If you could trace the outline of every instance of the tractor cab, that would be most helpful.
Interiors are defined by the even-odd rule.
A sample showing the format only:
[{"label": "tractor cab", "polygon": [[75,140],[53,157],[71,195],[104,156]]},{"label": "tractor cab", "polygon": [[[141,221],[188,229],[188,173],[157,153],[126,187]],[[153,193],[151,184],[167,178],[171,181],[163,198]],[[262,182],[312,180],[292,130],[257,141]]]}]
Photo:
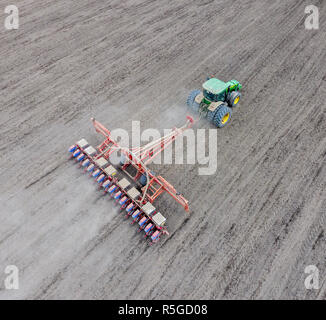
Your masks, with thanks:
[{"label": "tractor cab", "polygon": [[233,91],[237,91],[241,90],[241,85],[238,81],[234,80],[232,80],[226,83],[216,78],[209,78],[203,85],[203,94],[208,103],[212,102],[225,101],[226,101],[227,97],[228,94]]}]

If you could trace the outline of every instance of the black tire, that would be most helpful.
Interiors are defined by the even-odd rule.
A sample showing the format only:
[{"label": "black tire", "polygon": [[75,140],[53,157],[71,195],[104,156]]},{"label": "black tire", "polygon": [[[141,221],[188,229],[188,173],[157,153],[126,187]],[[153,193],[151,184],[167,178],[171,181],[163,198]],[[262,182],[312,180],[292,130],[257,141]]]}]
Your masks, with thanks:
[{"label": "black tire", "polygon": [[139,181],[143,187],[144,186],[147,184],[147,179],[146,175],[143,174],[140,178]]},{"label": "black tire", "polygon": [[[143,174],[139,179],[139,181],[142,186],[146,186],[147,182],[147,178],[146,174]],[[151,171],[152,174],[155,175],[155,172]]]},{"label": "black tire", "polygon": [[199,108],[199,104],[195,101],[196,96],[202,92],[199,90],[194,90],[192,91],[191,91],[187,99],[187,103],[188,107],[189,107],[196,112],[198,112]]},{"label": "black tire", "polygon": [[228,96],[228,102],[229,106],[233,108],[237,106],[238,105],[241,98],[241,93],[238,91],[232,91]]},{"label": "black tire", "polygon": [[231,117],[232,113],[232,109],[230,108],[225,104],[223,104],[217,108],[216,113],[214,117],[214,123],[217,127],[221,128],[225,126],[226,124],[230,122]]},{"label": "black tire", "polygon": [[207,120],[211,122],[214,122],[214,119],[217,109],[213,110],[215,111],[211,111],[209,110],[207,114]]}]

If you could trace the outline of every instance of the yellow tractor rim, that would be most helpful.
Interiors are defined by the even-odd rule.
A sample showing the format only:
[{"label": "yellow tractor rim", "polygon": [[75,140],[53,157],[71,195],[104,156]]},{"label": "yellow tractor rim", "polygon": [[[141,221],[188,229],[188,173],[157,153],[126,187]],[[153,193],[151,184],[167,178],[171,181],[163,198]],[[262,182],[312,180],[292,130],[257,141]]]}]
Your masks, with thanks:
[{"label": "yellow tractor rim", "polygon": [[234,105],[235,105],[239,102],[240,98],[239,95],[234,101]]},{"label": "yellow tractor rim", "polygon": [[228,113],[224,115],[222,119],[222,124],[224,124],[229,120],[230,114]]}]

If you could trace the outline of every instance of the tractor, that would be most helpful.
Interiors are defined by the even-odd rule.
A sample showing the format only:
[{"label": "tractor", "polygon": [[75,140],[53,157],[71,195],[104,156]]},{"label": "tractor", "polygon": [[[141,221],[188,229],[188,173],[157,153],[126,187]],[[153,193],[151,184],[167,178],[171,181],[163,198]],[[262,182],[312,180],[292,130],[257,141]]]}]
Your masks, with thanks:
[{"label": "tractor", "polygon": [[226,83],[216,78],[212,77],[213,78],[207,78],[207,80],[203,85],[203,91],[197,90],[191,91],[187,100],[187,105],[201,116],[207,117],[207,119],[215,124],[219,128],[223,127],[231,120],[232,111],[238,104],[240,102],[242,85],[236,80],[232,80]]}]

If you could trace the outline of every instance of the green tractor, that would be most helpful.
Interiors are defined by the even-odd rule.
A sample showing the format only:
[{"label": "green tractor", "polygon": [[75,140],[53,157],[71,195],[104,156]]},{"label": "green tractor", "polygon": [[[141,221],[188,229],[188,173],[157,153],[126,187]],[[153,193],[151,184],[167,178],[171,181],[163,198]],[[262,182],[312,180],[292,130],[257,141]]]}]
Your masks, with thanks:
[{"label": "green tractor", "polygon": [[210,121],[214,123],[218,127],[223,127],[230,121],[232,113],[232,109],[236,107],[240,101],[241,95],[240,91],[243,86],[238,81],[232,80],[226,83],[216,78],[208,78],[206,82],[203,85],[203,91],[197,90],[193,90],[190,94],[187,100],[187,105],[195,111],[200,113],[201,116],[205,116]]}]

